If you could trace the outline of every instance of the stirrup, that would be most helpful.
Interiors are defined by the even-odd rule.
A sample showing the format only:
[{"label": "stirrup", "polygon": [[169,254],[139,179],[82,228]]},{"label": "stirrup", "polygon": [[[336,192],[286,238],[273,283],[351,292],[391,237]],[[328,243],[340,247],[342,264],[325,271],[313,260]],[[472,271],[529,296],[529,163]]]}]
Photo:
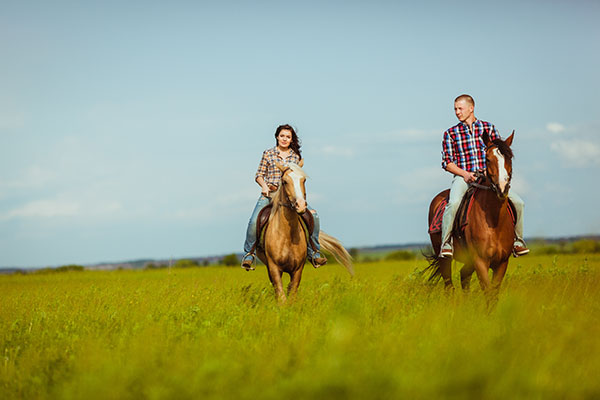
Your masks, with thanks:
[{"label": "stirrup", "polygon": [[251,271],[256,269],[252,266],[255,260],[255,256],[251,253],[247,253],[242,259],[241,268],[245,269],[247,271]]},{"label": "stirrup", "polygon": [[[320,252],[316,252],[312,257],[309,257],[309,259],[314,268],[318,268],[326,264],[327,263],[327,259],[320,254]],[[317,256],[319,257],[314,257]]]},{"label": "stirrup", "polygon": [[439,256],[439,258],[452,258],[453,256],[453,248],[451,242],[447,242],[447,243],[441,246],[441,250]]},{"label": "stirrup", "polygon": [[521,256],[527,255],[530,251],[527,247],[523,240],[519,240],[520,245],[519,243],[518,245],[516,241],[513,245],[513,255],[515,258]]}]

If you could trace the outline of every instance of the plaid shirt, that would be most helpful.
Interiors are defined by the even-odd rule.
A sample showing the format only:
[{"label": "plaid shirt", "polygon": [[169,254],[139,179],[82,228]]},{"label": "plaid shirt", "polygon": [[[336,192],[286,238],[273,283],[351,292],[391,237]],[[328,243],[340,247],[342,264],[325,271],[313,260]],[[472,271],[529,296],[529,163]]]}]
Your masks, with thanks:
[{"label": "plaid shirt", "polygon": [[289,155],[283,160],[277,147],[273,147],[264,151],[257,171],[255,177],[255,179],[262,176],[266,183],[269,185],[279,186],[281,180],[282,172],[277,167],[275,163],[277,162],[282,163],[299,163],[301,159],[292,149]]},{"label": "plaid shirt", "polygon": [[494,125],[485,121],[476,120],[473,124],[473,131],[471,132],[467,124],[461,122],[444,132],[442,144],[442,166],[445,170],[449,163],[453,163],[465,171],[473,172],[486,169],[485,152],[485,145],[482,138],[484,132],[488,133],[490,140],[500,139],[500,137]]}]

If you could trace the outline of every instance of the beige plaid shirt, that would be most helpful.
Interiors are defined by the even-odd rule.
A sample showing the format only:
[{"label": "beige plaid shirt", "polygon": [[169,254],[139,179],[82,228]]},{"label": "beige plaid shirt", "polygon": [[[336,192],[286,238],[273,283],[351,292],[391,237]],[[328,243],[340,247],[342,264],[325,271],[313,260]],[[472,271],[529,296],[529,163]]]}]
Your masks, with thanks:
[{"label": "beige plaid shirt", "polygon": [[264,151],[255,176],[255,179],[261,175],[268,185],[279,186],[282,174],[275,164],[276,162],[283,163],[299,163],[301,159],[293,150],[290,153],[285,159],[282,158],[279,151],[276,146]]}]

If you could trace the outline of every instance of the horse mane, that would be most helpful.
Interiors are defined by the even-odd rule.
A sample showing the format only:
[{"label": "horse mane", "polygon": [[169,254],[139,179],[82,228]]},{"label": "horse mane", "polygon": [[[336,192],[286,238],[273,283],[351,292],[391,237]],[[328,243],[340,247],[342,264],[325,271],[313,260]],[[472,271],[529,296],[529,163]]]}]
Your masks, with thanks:
[{"label": "horse mane", "polygon": [[503,140],[499,139],[493,139],[492,144],[496,146],[502,155],[511,159],[514,157],[513,152],[510,146],[507,145]]},{"label": "horse mane", "polygon": [[286,165],[293,171],[297,173],[303,177],[308,177],[307,175],[300,166],[294,163],[290,163]]}]

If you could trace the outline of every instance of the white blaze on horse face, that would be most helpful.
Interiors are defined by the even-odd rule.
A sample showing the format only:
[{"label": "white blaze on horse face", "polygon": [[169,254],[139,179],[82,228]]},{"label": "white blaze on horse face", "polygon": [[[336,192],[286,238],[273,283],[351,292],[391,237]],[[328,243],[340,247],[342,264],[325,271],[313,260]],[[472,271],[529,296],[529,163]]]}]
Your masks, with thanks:
[{"label": "white blaze on horse face", "polygon": [[505,158],[497,148],[496,148],[492,150],[497,159],[498,163],[498,184],[500,191],[504,192],[507,184],[509,183],[510,177],[505,167]]},{"label": "white blaze on horse face", "polygon": [[302,176],[295,172],[291,171],[288,176],[292,179],[296,200],[298,207],[297,211],[302,212],[306,209],[306,202],[304,198],[304,194],[302,190],[301,182]]}]

